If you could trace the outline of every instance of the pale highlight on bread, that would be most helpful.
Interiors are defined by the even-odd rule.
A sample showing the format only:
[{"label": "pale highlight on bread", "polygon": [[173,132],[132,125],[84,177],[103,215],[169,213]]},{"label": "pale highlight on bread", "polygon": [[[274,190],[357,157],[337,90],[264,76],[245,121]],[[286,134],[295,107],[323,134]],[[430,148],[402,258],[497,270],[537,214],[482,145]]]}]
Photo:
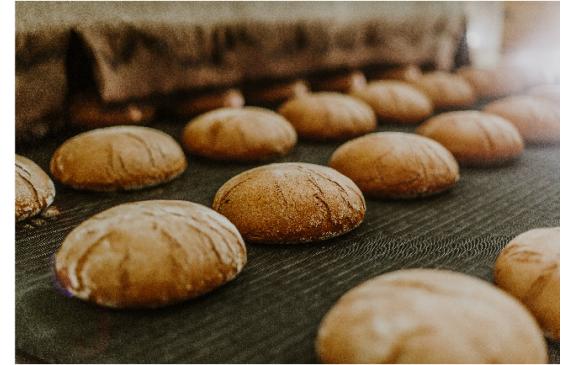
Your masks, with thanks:
[{"label": "pale highlight on bread", "polygon": [[545,85],[540,85],[530,88],[527,92],[528,95],[539,97],[556,103],[560,105],[560,86],[551,84],[543,84]]},{"label": "pale highlight on bread", "polygon": [[159,307],[199,296],[212,290],[233,279],[242,269],[246,263],[246,248],[239,232],[226,218],[204,206],[186,201],[168,200],[152,200],[119,205],[93,216],[74,229],[66,238],[57,253],[55,264],[56,274],[61,285],[75,297],[108,307],[121,308]]},{"label": "pale highlight on bread", "polygon": [[271,104],[283,102],[291,98],[307,94],[309,91],[309,87],[306,81],[302,80],[296,80],[292,82],[285,82],[268,85],[254,89],[249,90],[245,90],[246,99],[251,103],[258,104]]},{"label": "pale highlight on bread", "polygon": [[329,77],[326,77],[316,81],[313,85],[316,90],[336,92],[347,93],[351,92],[355,90],[364,88],[368,84],[364,74],[360,71],[354,71],[342,75],[338,75]]},{"label": "pale highlight on bread", "polygon": [[83,133],[70,138],[57,149],[52,158],[50,165],[50,169],[53,176],[62,183],[77,189],[100,191],[131,190],[152,186],[172,180],[181,174],[187,166],[185,156],[180,146],[172,137],[158,130],[145,127],[127,126],[118,126],[98,129]]},{"label": "pale highlight on bread", "polygon": [[459,179],[459,167],[453,155],[439,143],[429,138],[412,134],[396,132],[379,132],[360,137],[347,142],[338,148],[330,158],[329,165],[355,182],[365,195],[380,198],[395,198],[400,199],[422,197],[442,192],[449,189],[455,185]]},{"label": "pale highlight on bread", "polygon": [[546,344],[534,318],[517,300],[487,282],[456,272],[426,269],[409,269],[396,271],[379,276],[354,288],[341,297],[325,316],[320,325],[316,341],[316,350],[320,361],[326,363],[545,363],[547,359]]},{"label": "pale highlight on bread", "polygon": [[560,336],[560,227],[534,229],[523,233],[511,240],[503,249],[497,259],[494,270],[494,279],[497,285],[520,300],[534,315],[547,335],[554,340],[559,340]]},{"label": "pale highlight on bread", "polygon": [[548,100],[539,97],[527,95],[517,95],[508,97],[494,101],[486,105],[483,110],[488,113],[499,115],[514,124],[522,136],[526,143],[541,144],[550,144],[559,142],[560,138],[560,109],[558,104]]},{"label": "pale highlight on bread", "polygon": [[227,181],[218,191],[214,197],[213,208],[228,218],[238,228],[245,240],[255,243],[279,244],[300,243],[324,240],[341,235],[354,229],[363,221],[366,207],[362,193],[352,181],[331,168],[307,163],[279,163],[258,167],[244,172]]},{"label": "pale highlight on bread", "polygon": [[198,155],[217,160],[225,160],[246,161],[271,159],[285,155],[291,151],[297,142],[297,134],[291,124],[282,116],[270,110],[256,107],[244,107],[242,108],[222,108],[201,115],[191,120],[184,129],[182,136],[183,145],[189,151]]},{"label": "pale highlight on bread", "polygon": [[112,106],[106,105],[99,101],[96,96],[78,95],[72,99],[69,109],[69,119],[72,124],[80,127],[89,128],[96,128],[120,125],[131,125],[144,124],[149,122],[156,116],[156,108],[150,105],[139,104],[131,103],[118,106]]},{"label": "pale highlight on bread", "polygon": [[377,126],[377,120],[375,114],[370,106],[358,99],[343,94],[320,92],[292,99],[283,104],[278,110],[294,127],[300,137],[317,140],[341,140],[355,137],[375,130]]},{"label": "pale highlight on bread", "polygon": [[449,109],[466,108],[472,106],[476,101],[476,95],[471,85],[462,77],[456,74],[452,74],[442,71],[437,71],[424,74],[420,77],[411,82],[412,84],[428,95],[436,109]]},{"label": "pale highlight on bread", "polygon": [[412,82],[417,80],[423,75],[420,69],[417,65],[406,65],[392,68],[376,74],[376,78],[381,79],[386,79],[399,80],[408,82]]},{"label": "pale highlight on bread", "polygon": [[245,101],[243,95],[239,89],[230,89],[222,91],[210,93],[203,95],[188,98],[177,102],[170,110],[176,114],[183,116],[189,116],[198,114],[221,108],[239,108],[245,105]]},{"label": "pale highlight on bread", "polygon": [[498,116],[477,111],[455,111],[441,114],[429,119],[417,128],[417,133],[437,141],[449,150],[460,164],[474,166],[489,166],[502,164],[518,158],[523,152],[524,146],[522,138],[515,126],[508,121]]},{"label": "pale highlight on bread", "polygon": [[35,163],[29,159],[20,155],[16,155],[15,160],[15,215],[16,221],[21,221],[36,215],[52,204],[56,193],[54,185],[49,176]]},{"label": "pale highlight on bread", "polygon": [[362,100],[372,107],[378,117],[384,121],[411,124],[419,122],[431,115],[433,111],[433,105],[429,97],[414,87],[407,83],[402,81],[376,81],[368,84],[365,88],[353,91],[351,95]]}]

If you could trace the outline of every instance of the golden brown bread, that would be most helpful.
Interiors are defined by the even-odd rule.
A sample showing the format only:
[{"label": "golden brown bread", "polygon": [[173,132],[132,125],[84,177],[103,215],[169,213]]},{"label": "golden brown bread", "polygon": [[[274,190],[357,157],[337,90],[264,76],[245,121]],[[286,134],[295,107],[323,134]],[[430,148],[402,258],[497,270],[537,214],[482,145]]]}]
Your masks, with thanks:
[{"label": "golden brown bread", "polygon": [[472,106],[476,101],[475,93],[471,85],[461,76],[442,71],[436,71],[425,74],[411,82],[415,86],[428,95],[436,109],[451,109],[466,108]]},{"label": "golden brown bread", "polygon": [[268,85],[253,89],[248,89],[244,91],[246,98],[250,103],[257,104],[275,104],[283,102],[291,98],[303,95],[309,92],[309,87],[306,81],[302,80],[297,80],[292,82],[284,82]]},{"label": "golden brown bread", "polygon": [[503,66],[493,69],[484,69],[467,66],[457,70],[457,74],[464,78],[473,88],[478,98],[496,98],[505,96],[519,92],[525,87],[525,83],[524,78],[521,72],[513,68]]},{"label": "golden brown bread", "polygon": [[523,233],[511,240],[500,253],[495,264],[494,273],[494,279],[497,285],[518,299],[532,312],[547,335],[554,340],[559,340],[560,336],[560,227],[534,229]]},{"label": "golden brown bread", "polygon": [[118,125],[123,125],[144,124],[150,122],[155,116],[156,112],[156,108],[150,105],[131,103],[115,106],[106,106],[94,96],[90,95],[78,95],[72,98],[69,108],[69,119],[72,124],[80,127],[89,128],[97,128]]},{"label": "golden brown bread", "polygon": [[373,109],[378,117],[385,121],[401,123],[415,123],[419,122],[432,114],[433,110],[433,105],[430,99],[425,94],[409,84],[402,81],[376,81],[368,84],[365,88],[353,91],[351,94],[369,104]]},{"label": "golden brown bread", "polygon": [[201,115],[191,120],[184,129],[182,139],[184,147],[192,153],[209,158],[219,160],[233,160],[240,161],[263,160],[274,158],[285,155],[291,151],[297,142],[296,132],[290,123],[282,116],[270,110],[256,107],[245,107],[241,108],[222,108]]},{"label": "golden brown bread", "polygon": [[382,79],[388,79],[399,80],[409,82],[415,81],[421,77],[422,73],[420,69],[417,65],[406,65],[393,68],[380,72],[375,75],[375,78]]},{"label": "golden brown bread", "polygon": [[56,193],[54,185],[51,179],[38,165],[29,159],[16,154],[15,161],[15,217],[16,221],[21,221],[36,215],[52,204]]},{"label": "golden brown bread", "polygon": [[558,104],[539,97],[524,95],[517,95],[508,97],[494,101],[486,105],[483,110],[488,113],[496,114],[510,121],[518,130],[526,143],[540,144],[560,142],[560,110]]},{"label": "golden brown bread", "polygon": [[378,132],[354,139],[340,146],[331,156],[329,165],[355,182],[365,195],[380,198],[415,198],[438,193],[453,187],[459,179],[459,167],[453,155],[440,144],[429,138],[412,134],[396,132]]},{"label": "golden brown bread", "polygon": [[233,279],[243,268],[247,259],[245,245],[237,229],[223,216],[204,206],[186,201],[168,200],[151,200],[119,205],[93,216],[74,229],[65,239],[56,255],[55,267],[58,280],[67,291],[78,298],[96,303],[103,306],[118,308],[159,307],[199,296]]},{"label": "golden brown bread", "polygon": [[305,163],[277,163],[258,167],[244,172],[227,181],[218,191],[214,197],[213,208],[234,223],[246,241],[257,243],[280,244],[309,242],[329,239],[343,234],[357,227],[363,220],[365,213],[365,201],[358,187],[348,178],[328,167]]},{"label": "golden brown bread", "polygon": [[346,93],[352,92],[354,90],[364,88],[367,84],[365,76],[361,71],[355,71],[344,74],[328,77],[318,80],[313,83],[314,89],[322,91],[326,91]]},{"label": "golden brown bread", "polygon": [[239,89],[229,89],[223,91],[210,93],[203,95],[188,98],[178,101],[174,106],[170,107],[170,111],[171,111],[178,115],[185,116],[189,116],[207,112],[213,110],[226,107],[233,108],[238,108],[243,106],[245,101],[243,95]]},{"label": "golden brown bread", "polygon": [[55,151],[50,164],[51,173],[57,180],[76,189],[100,191],[132,190],[155,185],[169,181],[180,175],[187,166],[185,156],[181,148],[172,137],[158,130],[150,128],[137,126],[118,126],[97,129],[77,135],[67,140]]},{"label": "golden brown bread", "polygon": [[375,130],[377,126],[377,119],[371,107],[360,100],[344,94],[321,92],[319,93],[312,93],[289,100],[280,107],[278,112],[286,118],[294,127],[300,137],[317,140],[341,140],[355,137]]},{"label": "golden brown bread", "polygon": [[326,363],[535,363],[547,363],[546,344],[534,318],[516,299],[494,286],[479,279],[456,272],[426,269],[410,269],[387,273],[370,280],[354,288],[342,296],[324,317],[320,325],[316,341],[316,349],[320,361]]},{"label": "golden brown bread", "polygon": [[522,154],[524,146],[522,138],[514,125],[499,116],[477,111],[455,111],[441,114],[429,119],[417,128],[417,133],[437,141],[449,150],[460,164],[476,166],[487,166],[501,164],[517,158]]}]

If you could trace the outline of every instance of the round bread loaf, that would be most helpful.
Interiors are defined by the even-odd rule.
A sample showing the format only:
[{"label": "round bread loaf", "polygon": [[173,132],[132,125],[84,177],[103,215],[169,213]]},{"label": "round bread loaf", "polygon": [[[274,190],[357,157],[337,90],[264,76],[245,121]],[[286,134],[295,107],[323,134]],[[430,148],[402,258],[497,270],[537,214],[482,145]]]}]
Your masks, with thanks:
[{"label": "round bread loaf", "polygon": [[104,105],[98,100],[96,96],[80,95],[73,98],[70,104],[69,111],[69,119],[72,124],[80,127],[89,128],[97,128],[118,125],[123,125],[144,124],[151,121],[155,117],[156,111],[155,107],[148,105],[132,103],[114,106]]},{"label": "round bread loaf", "polygon": [[526,143],[542,144],[559,142],[560,138],[560,112],[559,105],[553,102],[538,97],[522,95],[508,97],[494,101],[486,105],[483,110],[486,112],[498,115],[506,119],[516,126]]},{"label": "round bread loaf", "polygon": [[455,111],[438,115],[428,120],[418,127],[417,133],[435,140],[448,149],[454,156],[460,164],[476,166],[486,166],[502,164],[518,157],[522,154],[524,146],[521,136],[513,124],[498,116],[477,111]]},{"label": "round bread loaf", "polygon": [[547,359],[546,344],[534,318],[517,300],[488,283],[470,276],[454,272],[428,269],[414,269],[397,271],[379,276],[362,284],[343,295],[322,320],[316,340],[316,351],[321,362],[328,363],[545,363]]},{"label": "round bread loaf", "polygon": [[376,81],[368,84],[365,88],[353,91],[352,95],[362,100],[372,107],[378,117],[385,121],[401,123],[417,123],[431,115],[433,112],[433,106],[430,99],[422,92],[405,82],[399,81]]},{"label": "round bread loaf", "polygon": [[405,65],[386,70],[382,72],[377,73],[376,78],[400,80],[410,82],[416,81],[418,79],[423,75],[420,69],[417,65]]},{"label": "round bread loaf", "polygon": [[551,339],[559,340],[560,336],[560,227],[534,229],[521,234],[510,241],[501,252],[495,264],[494,279],[497,285],[520,300],[534,315],[542,328]]},{"label": "round bread loaf", "polygon": [[56,193],[54,185],[49,176],[35,163],[29,159],[16,154],[15,161],[15,217],[16,221],[21,221],[36,215],[52,204]]},{"label": "round bread loaf", "polygon": [[348,177],[356,183],[364,194],[378,198],[413,198],[435,194],[447,190],[456,184],[459,179],[459,167],[453,155],[441,145],[435,141],[426,137],[411,134],[396,132],[379,132],[357,138],[342,145],[332,154],[329,165]]},{"label": "round bread loaf", "polygon": [[347,95],[324,92],[310,94],[289,100],[280,107],[279,111],[294,127],[300,137],[317,140],[339,140],[351,138],[376,130],[377,124],[376,117],[372,109],[362,101]]},{"label": "round bread loaf", "polygon": [[336,171],[327,167],[304,163],[279,163],[258,167],[244,172],[227,181],[216,193],[213,203],[213,208],[234,223],[246,240],[255,243],[281,244],[292,243],[301,243],[328,239],[345,233],[357,227],[363,220],[365,213],[365,201],[361,192],[353,182]]},{"label": "round bread loaf", "polygon": [[291,151],[295,145],[297,140],[296,132],[290,123],[282,116],[272,111],[256,107],[244,107],[242,108],[224,108],[215,110],[199,116],[188,123],[183,132],[182,140],[185,148],[192,153],[209,158],[219,160],[228,160],[245,161],[270,159],[285,155]]},{"label": "round bread loaf", "polygon": [[249,89],[245,90],[246,99],[251,103],[256,104],[275,104],[283,102],[291,98],[307,94],[309,91],[309,87],[307,82],[303,80],[297,80],[289,82],[281,82],[273,84],[269,84],[258,88]]},{"label": "round bread loaf", "polygon": [[471,85],[461,76],[441,71],[436,71],[422,75],[411,83],[428,95],[436,109],[449,109],[466,108],[472,106],[476,101],[475,93]]},{"label": "round bread loaf", "polygon": [[354,90],[364,88],[367,83],[365,76],[361,71],[353,71],[348,73],[327,77],[314,81],[313,85],[315,90],[328,91],[339,92],[344,93],[348,93]]},{"label": "round bread loaf", "polygon": [[56,256],[55,267],[58,280],[64,288],[75,297],[104,306],[118,308],[159,307],[199,296],[216,288],[233,279],[242,269],[246,262],[246,249],[240,233],[226,218],[204,206],[186,201],[168,200],[152,200],[119,205],[93,216],[74,229],[65,239]]},{"label": "round bread loaf", "polygon": [[181,116],[190,116],[211,111],[216,109],[228,107],[229,108],[239,108],[244,106],[245,101],[243,95],[239,89],[230,89],[193,96],[181,99],[169,107],[169,111]]},{"label": "round bread loaf", "polygon": [[529,95],[543,98],[550,101],[560,104],[560,89],[559,85],[545,84],[547,85],[541,85],[535,86],[528,90],[527,93]]},{"label": "round bread loaf", "polygon": [[59,181],[76,189],[99,191],[131,190],[155,185],[169,181],[180,175],[185,169],[187,165],[184,153],[176,141],[170,136],[158,130],[145,127],[133,126],[120,126],[97,129],[77,135],[69,139],[57,149],[52,158],[50,166],[52,175]]},{"label": "round bread loaf", "polygon": [[496,98],[505,96],[519,92],[524,88],[524,83],[522,74],[512,68],[505,67],[501,67],[494,69],[485,69],[470,67],[463,67],[457,70],[457,74],[464,78],[473,88],[478,98]]}]

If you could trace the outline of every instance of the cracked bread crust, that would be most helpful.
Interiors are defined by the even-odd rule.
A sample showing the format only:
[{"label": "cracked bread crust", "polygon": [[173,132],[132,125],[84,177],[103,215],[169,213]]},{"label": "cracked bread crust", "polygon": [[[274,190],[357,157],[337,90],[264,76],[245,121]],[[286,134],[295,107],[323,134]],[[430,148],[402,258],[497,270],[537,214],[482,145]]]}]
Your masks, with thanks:
[{"label": "cracked bread crust", "polygon": [[316,350],[320,361],[324,363],[545,363],[547,359],[546,344],[534,318],[517,300],[487,282],[456,272],[426,269],[409,269],[396,271],[379,276],[354,288],[342,296],[321,321],[316,341]]},{"label": "cracked bread crust", "polygon": [[57,149],[52,158],[50,168],[52,175],[63,184],[82,190],[105,191],[130,190],[152,186],[167,182],[179,176],[187,166],[185,156],[180,146],[172,137],[156,129],[138,126],[119,126],[97,129],[77,135],[69,139]]},{"label": "cracked bread crust", "polygon": [[321,92],[306,95],[289,100],[279,108],[279,113],[285,117],[294,127],[300,137],[316,140],[340,140],[352,138],[375,130],[377,126],[376,116],[370,106],[358,99],[342,94],[327,92]]},{"label": "cracked bread crust", "polygon": [[370,82],[366,87],[361,89],[352,91],[351,95],[360,99],[372,107],[378,117],[384,121],[396,123],[401,123],[410,124],[417,123],[433,114],[433,104],[428,96],[407,82],[391,80]]},{"label": "cracked bread crust", "polygon": [[498,116],[476,111],[456,111],[441,114],[429,119],[417,128],[417,133],[437,141],[450,151],[460,164],[471,166],[489,166],[502,164],[517,158],[522,154],[524,148],[523,139],[513,124]]},{"label": "cracked bread crust", "polygon": [[534,229],[521,234],[510,241],[501,252],[496,261],[494,271],[494,279],[497,285],[523,302],[528,309],[534,314],[543,329],[549,337],[558,341],[560,337],[560,227]]},{"label": "cracked bread crust", "polygon": [[412,134],[397,132],[380,132],[366,135],[347,142],[338,148],[332,155],[328,165],[353,180],[365,195],[377,198],[408,199],[426,196],[442,192],[454,186],[459,179],[459,168],[457,162],[451,153],[437,142],[429,138]]},{"label": "cracked bread crust", "polygon": [[54,185],[49,176],[35,163],[31,160],[20,155],[16,155],[15,160],[15,218],[17,222],[33,217],[52,204],[56,193]]},{"label": "cracked bread crust", "polygon": [[93,216],[74,229],[66,238],[56,255],[55,267],[57,278],[66,291],[78,298],[111,308],[150,308],[164,306],[202,295],[231,280],[241,271],[247,260],[245,245],[239,232],[225,217],[204,206],[186,201],[168,200],[153,200],[119,205]]},{"label": "cracked bread crust", "polygon": [[191,120],[184,129],[182,136],[183,146],[191,153],[215,160],[254,161],[272,159],[285,155],[291,151],[297,142],[297,135],[295,130],[292,126],[283,116],[267,109],[256,107],[245,107],[241,108],[222,108],[201,115]]},{"label": "cracked bread crust", "polygon": [[483,111],[501,116],[514,124],[526,142],[536,144],[547,144],[558,143],[560,139],[560,108],[558,104],[540,97],[524,95],[517,95],[504,98],[491,102],[484,107]]},{"label": "cracked bread crust", "polygon": [[331,168],[307,163],[278,163],[258,167],[244,172],[227,181],[218,191],[214,197],[213,208],[234,223],[246,241],[257,243],[277,244],[300,243],[324,240],[341,235],[354,229],[363,221],[366,206],[362,193],[352,181]]}]

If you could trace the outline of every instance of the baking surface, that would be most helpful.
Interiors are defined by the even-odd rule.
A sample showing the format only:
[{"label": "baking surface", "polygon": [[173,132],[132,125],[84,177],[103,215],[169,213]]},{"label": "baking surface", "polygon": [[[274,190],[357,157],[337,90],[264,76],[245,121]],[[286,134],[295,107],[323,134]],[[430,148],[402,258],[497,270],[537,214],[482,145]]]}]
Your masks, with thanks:
[{"label": "baking surface", "polygon": [[[417,267],[450,269],[492,281],[491,271],[498,252],[515,235],[535,227],[559,226],[560,222],[559,146],[527,147],[523,156],[513,165],[489,169],[462,168],[459,184],[450,192],[426,199],[409,201],[389,201],[368,199],[366,219],[359,228],[344,236],[325,242],[287,246],[248,245],[248,264],[237,279],[203,297],[163,309],[131,311],[109,310],[66,297],[56,289],[51,269],[54,253],[67,234],[85,219],[119,203],[151,199],[184,199],[209,206],[217,189],[231,177],[259,164],[219,163],[188,156],[189,166],[183,176],[166,185],[130,193],[100,193],[78,192],[56,183],[57,193],[54,205],[62,211],[58,217],[35,227],[19,224],[16,229],[16,346],[18,354],[50,362],[104,363],[109,362],[151,363],[190,362],[218,363],[223,362],[292,363],[315,362],[314,341],[320,320],[340,296],[353,287],[379,274],[403,268]],[[290,155],[274,162],[300,161],[325,165],[338,143],[314,143],[301,141]],[[65,138],[45,142],[42,146],[21,148],[16,152],[32,159],[47,171],[51,154]],[[152,123],[179,139],[183,123]],[[560,343],[549,342],[550,362],[559,363]],[[413,127],[397,127],[384,125],[379,130],[414,131]]]}]

